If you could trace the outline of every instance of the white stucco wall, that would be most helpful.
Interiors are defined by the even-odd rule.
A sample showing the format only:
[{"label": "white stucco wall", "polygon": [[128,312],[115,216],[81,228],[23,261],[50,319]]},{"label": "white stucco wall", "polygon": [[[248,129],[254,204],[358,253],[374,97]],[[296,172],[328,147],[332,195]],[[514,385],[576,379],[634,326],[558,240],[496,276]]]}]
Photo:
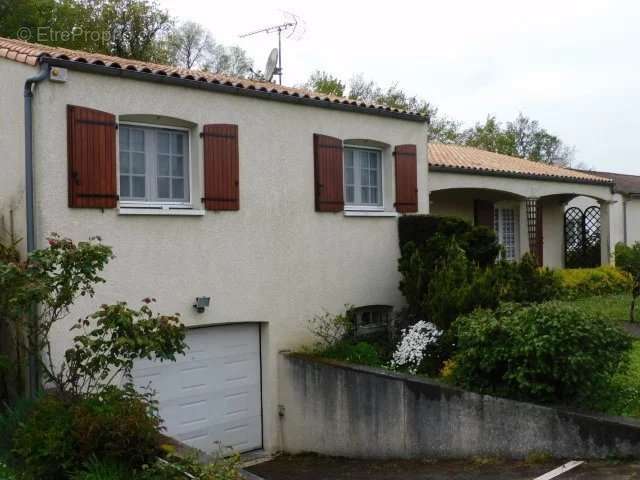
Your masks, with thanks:
[{"label": "white stucco wall", "polygon": [[627,241],[630,245],[636,242],[640,242],[640,199],[636,198],[631,198],[627,200],[626,212],[627,220]]},{"label": "white stucco wall", "polygon": [[[95,300],[80,301],[66,323],[52,332],[57,355],[69,344],[68,328],[73,320],[94,310],[101,303],[125,300],[135,305],[147,295],[158,298],[156,310],[169,313],[179,312],[187,326],[239,322],[262,322],[264,427],[265,449],[278,448],[275,422],[277,417],[276,360],[278,350],[298,348],[311,340],[305,321],[324,309],[338,313],[346,305],[388,304],[398,306],[404,303],[399,292],[397,218],[346,217],[343,213],[318,213],[314,211],[313,133],[321,133],[345,139],[369,139],[388,144],[382,158],[393,175],[392,145],[416,144],[418,148],[419,208],[422,213],[428,212],[425,124],[407,121],[284,103],[70,71],[67,84],[42,83],[35,99],[35,137],[37,233],[39,245],[43,246],[46,233],[55,231],[80,241],[96,234],[115,249],[116,259],[106,268],[107,283],[98,287]],[[240,210],[236,212],[208,212],[202,217],[156,216],[124,216],[113,210],[68,209],[67,200],[66,104],[97,108],[120,116],[140,114],[174,117],[199,126],[191,131],[192,171],[200,172],[202,148],[198,135],[204,123],[230,123],[239,125],[240,177]],[[211,308],[198,315],[191,306],[196,296],[211,296]],[[392,176],[386,176],[386,208],[393,211]],[[200,208],[200,179],[196,174],[192,188],[194,207]],[[21,114],[16,105],[11,107],[11,117]]]},{"label": "white stucco wall", "polygon": [[[5,236],[9,234],[11,229],[11,216],[13,216],[13,224],[14,234],[17,239],[25,238],[26,233],[25,226],[24,132],[23,96],[24,80],[37,72],[34,68],[14,62],[0,59],[0,150],[2,154],[0,162],[1,167],[0,180],[0,236]],[[20,242],[20,248],[24,250],[24,242]]]}]

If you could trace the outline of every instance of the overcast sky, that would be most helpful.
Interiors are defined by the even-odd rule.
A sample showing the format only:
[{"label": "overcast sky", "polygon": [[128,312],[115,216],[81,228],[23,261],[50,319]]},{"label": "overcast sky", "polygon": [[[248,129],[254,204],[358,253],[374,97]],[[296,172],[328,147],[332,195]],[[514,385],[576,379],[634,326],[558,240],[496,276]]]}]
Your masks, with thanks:
[{"label": "overcast sky", "polygon": [[238,38],[240,34],[281,22],[290,11],[305,21],[296,36],[283,42],[284,83],[290,85],[302,84],[313,70],[325,70],[345,80],[360,72],[385,87],[395,82],[409,93],[425,98],[449,116],[470,125],[494,113],[500,121],[512,120],[520,112],[539,121],[548,130],[576,149],[576,160],[598,169],[640,174],[640,2],[629,0],[596,1],[542,0],[524,2],[520,0],[474,0],[363,2],[326,0],[317,2],[283,0],[253,1],[160,0],[161,4],[178,17],[197,21],[210,29],[219,43],[240,45],[247,50],[261,71],[271,48],[277,46],[277,36],[261,34],[247,39]]}]

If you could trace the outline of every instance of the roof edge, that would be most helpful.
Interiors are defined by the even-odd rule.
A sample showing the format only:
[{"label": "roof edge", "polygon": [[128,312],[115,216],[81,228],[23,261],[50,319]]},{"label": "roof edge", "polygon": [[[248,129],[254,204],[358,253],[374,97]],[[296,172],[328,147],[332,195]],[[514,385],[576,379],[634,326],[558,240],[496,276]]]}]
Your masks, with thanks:
[{"label": "roof edge", "polygon": [[510,172],[505,172],[475,168],[453,167],[449,166],[429,164],[429,171],[438,172],[454,173],[476,175],[482,175],[496,177],[518,178],[542,181],[557,181],[563,183],[583,184],[596,185],[608,187],[613,191],[614,183],[612,180],[603,178],[602,181],[588,179],[538,174],[540,175]]},{"label": "roof edge", "polygon": [[366,107],[335,102],[328,100],[320,100],[258,90],[182,78],[178,77],[161,75],[117,68],[104,65],[98,65],[51,57],[44,55],[39,57],[39,63],[46,63],[50,65],[83,72],[119,77],[198,89],[275,101],[351,112],[378,116],[428,124],[430,120],[428,116],[393,111],[380,108]]}]

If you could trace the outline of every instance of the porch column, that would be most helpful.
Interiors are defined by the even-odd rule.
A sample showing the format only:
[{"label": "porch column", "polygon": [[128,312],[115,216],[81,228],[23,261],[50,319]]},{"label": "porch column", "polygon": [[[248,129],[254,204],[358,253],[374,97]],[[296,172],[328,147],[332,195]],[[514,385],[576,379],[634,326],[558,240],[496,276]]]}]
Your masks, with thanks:
[{"label": "porch column", "polygon": [[601,252],[601,265],[607,265],[612,263],[611,246],[611,237],[610,233],[611,227],[610,221],[611,217],[611,202],[603,200],[598,200],[600,211],[600,230]]},{"label": "porch column", "polygon": [[520,255],[522,256],[530,252],[529,235],[528,230],[527,203],[527,199],[522,199],[519,204],[519,247]]}]

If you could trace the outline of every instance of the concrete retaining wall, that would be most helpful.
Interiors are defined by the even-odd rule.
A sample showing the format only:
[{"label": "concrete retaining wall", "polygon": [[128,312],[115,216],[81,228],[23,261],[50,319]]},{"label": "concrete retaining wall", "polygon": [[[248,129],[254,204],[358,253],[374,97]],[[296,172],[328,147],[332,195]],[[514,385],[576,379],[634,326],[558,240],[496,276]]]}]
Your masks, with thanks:
[{"label": "concrete retaining wall", "polygon": [[620,457],[640,457],[640,422],[608,417],[590,415],[471,393],[425,379],[370,368],[320,360],[297,354],[281,354],[280,376],[281,426],[281,441],[284,450],[289,453],[312,452],[337,456],[383,458],[495,456],[521,458],[532,452],[546,452],[557,457],[587,458]]}]

